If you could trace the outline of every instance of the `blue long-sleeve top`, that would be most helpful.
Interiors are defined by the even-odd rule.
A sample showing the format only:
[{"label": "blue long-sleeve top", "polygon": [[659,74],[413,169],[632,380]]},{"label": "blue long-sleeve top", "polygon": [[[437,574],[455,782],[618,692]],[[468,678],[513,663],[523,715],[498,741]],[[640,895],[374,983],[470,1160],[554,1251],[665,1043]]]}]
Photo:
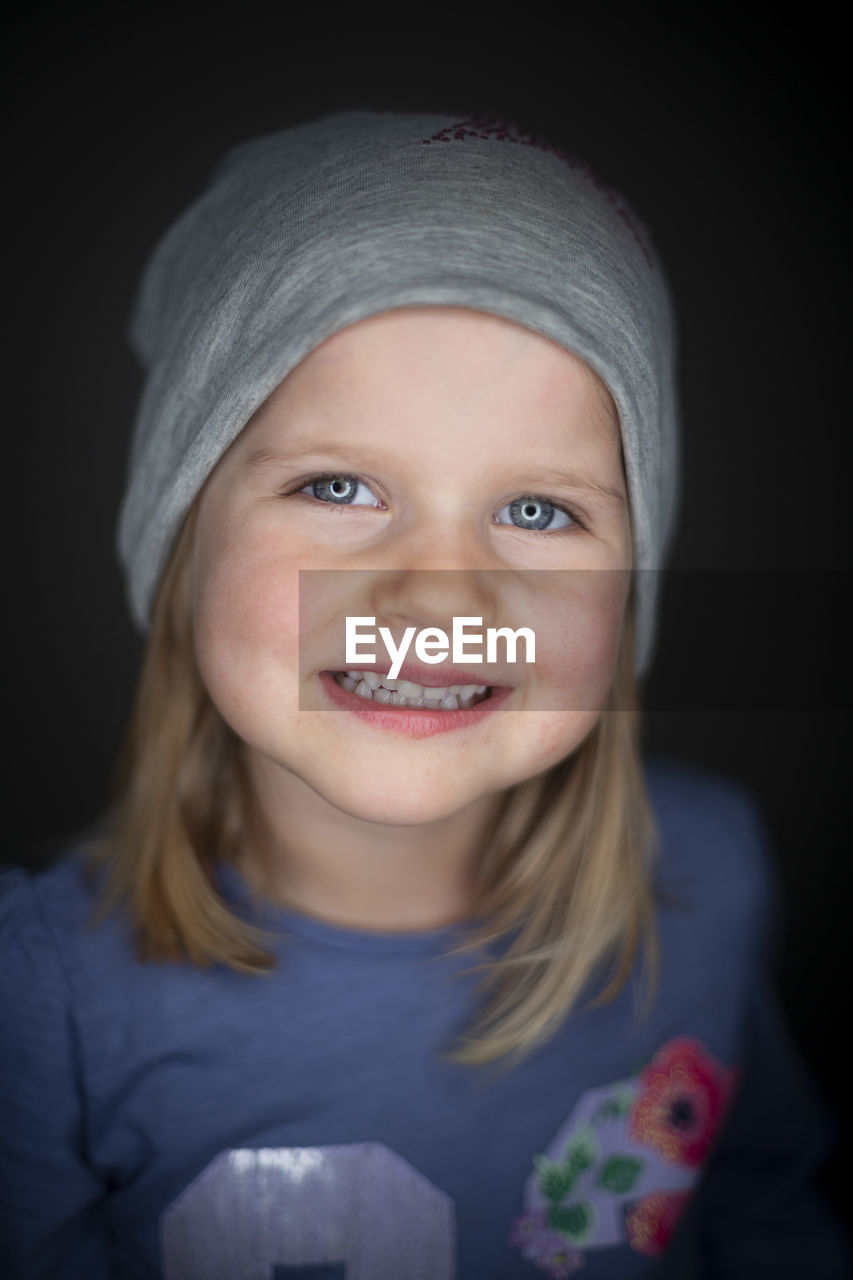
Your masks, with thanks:
[{"label": "blue long-sleeve top", "polygon": [[[646,772],[662,845],[657,880],[662,973],[651,1011],[644,1016],[635,998],[639,970],[612,1003],[573,1011],[550,1041],[508,1072],[449,1065],[437,1058],[471,1022],[478,975],[460,975],[478,956],[446,957],[454,928],[393,936],[337,926],[271,906],[260,917],[277,931],[277,969],[259,978],[185,964],[140,964],[119,914],[90,929],[91,898],[73,853],[36,877],[10,868],[0,882],[0,1098],[0,1258],[9,1276],[125,1280],[531,1280],[580,1274],[589,1280],[660,1276],[678,1280],[837,1280],[850,1274],[844,1235],[813,1184],[831,1143],[832,1126],[788,1035],[767,971],[775,885],[759,818],[751,800],[734,784],[660,761]],[[244,914],[252,910],[249,890],[234,870],[221,870],[221,889]]]}]

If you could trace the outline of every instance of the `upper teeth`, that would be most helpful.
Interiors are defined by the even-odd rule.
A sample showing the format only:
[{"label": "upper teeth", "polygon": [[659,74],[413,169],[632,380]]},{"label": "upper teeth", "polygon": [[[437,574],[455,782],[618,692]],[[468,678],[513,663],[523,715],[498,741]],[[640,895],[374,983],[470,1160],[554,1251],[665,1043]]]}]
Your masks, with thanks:
[{"label": "upper teeth", "polygon": [[340,673],[337,678],[347,688],[363,697],[393,705],[423,705],[430,704],[450,710],[468,706],[486,693],[488,686],[479,684],[455,685],[440,687],[424,686],[408,680],[391,678],[372,671],[349,670],[346,674]]}]

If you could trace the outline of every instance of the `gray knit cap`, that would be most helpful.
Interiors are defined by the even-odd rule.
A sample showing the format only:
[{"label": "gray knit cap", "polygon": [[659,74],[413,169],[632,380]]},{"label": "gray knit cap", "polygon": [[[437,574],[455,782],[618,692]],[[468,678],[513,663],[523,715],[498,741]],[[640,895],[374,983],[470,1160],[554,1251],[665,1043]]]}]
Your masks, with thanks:
[{"label": "gray knit cap", "polygon": [[183,517],[214,466],[259,406],[302,359],[334,332],[378,312],[413,304],[457,305],[504,317],[554,340],[586,361],[608,386],[619,412],[631,514],[637,587],[636,670],[644,671],[651,653],[657,578],[675,515],[678,455],[673,322],[667,287],[648,237],[627,205],[577,161],[506,124],[438,115],[355,112],[334,115],[257,139],[233,149],[214,172],[209,186],[163,237],[146,267],[129,336],[148,374],[134,430],[118,543],[134,619],[146,630],[160,576]]}]

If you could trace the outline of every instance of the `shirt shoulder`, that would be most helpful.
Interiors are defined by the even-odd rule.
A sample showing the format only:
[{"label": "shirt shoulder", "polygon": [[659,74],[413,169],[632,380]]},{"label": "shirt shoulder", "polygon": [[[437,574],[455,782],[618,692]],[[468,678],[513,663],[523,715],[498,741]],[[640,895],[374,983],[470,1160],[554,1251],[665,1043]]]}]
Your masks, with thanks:
[{"label": "shirt shoulder", "polygon": [[780,883],[765,818],[758,800],[738,781],[673,760],[660,758],[646,762],[646,782],[658,834],[655,886],[663,902],[685,904],[696,919],[704,919],[720,939],[748,935],[759,952],[778,941],[771,936],[777,927],[780,911]]},{"label": "shirt shoulder", "polygon": [[45,944],[50,941],[61,950],[63,941],[79,933],[90,922],[97,892],[95,880],[87,872],[83,854],[70,850],[47,869],[35,872],[11,865],[0,865],[0,933],[5,951],[27,952],[35,964],[45,953]]},{"label": "shirt shoulder", "polygon": [[[120,910],[112,910],[102,918],[98,912],[100,877],[89,872],[87,857],[77,849],[64,854],[48,869],[35,872],[8,866],[0,867],[0,962],[3,1006],[20,1011],[22,1005],[51,1004],[57,1015],[57,1024],[91,1014],[99,1022],[115,1017],[146,978],[145,969],[137,962],[135,940]],[[146,979],[150,986],[154,973]],[[65,1012],[60,1018],[60,1002]]]}]

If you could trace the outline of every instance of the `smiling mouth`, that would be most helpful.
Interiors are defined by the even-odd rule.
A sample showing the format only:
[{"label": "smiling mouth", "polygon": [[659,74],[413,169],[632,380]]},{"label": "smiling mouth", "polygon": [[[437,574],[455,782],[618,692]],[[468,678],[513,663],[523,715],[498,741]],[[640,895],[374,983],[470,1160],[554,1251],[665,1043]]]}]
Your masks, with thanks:
[{"label": "smiling mouth", "polygon": [[424,686],[404,679],[396,679],[371,671],[350,670],[331,673],[337,685],[367,701],[382,705],[450,711],[467,709],[491,697],[492,686],[474,684],[439,687]]}]

